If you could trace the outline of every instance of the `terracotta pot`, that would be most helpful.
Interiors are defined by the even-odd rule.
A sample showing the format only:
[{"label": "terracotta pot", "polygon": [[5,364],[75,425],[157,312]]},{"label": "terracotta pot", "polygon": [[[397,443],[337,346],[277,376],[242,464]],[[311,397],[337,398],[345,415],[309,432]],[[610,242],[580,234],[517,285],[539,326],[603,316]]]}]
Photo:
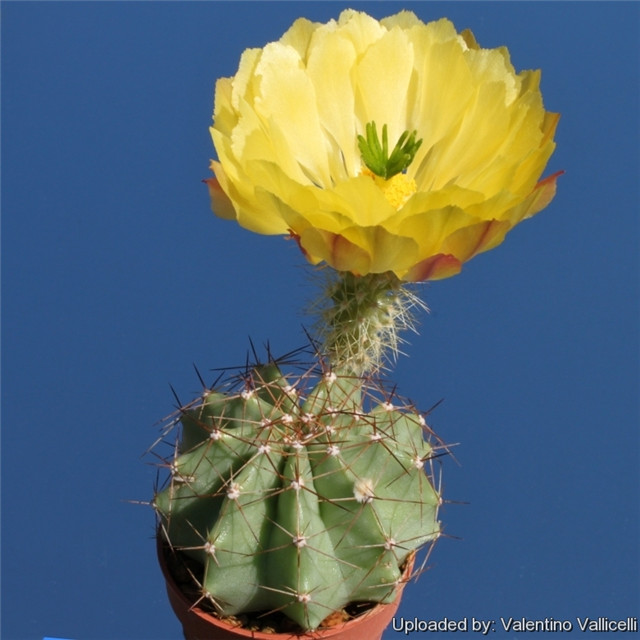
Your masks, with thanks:
[{"label": "terracotta pot", "polygon": [[165,579],[169,600],[174,612],[182,624],[185,640],[236,640],[241,639],[266,640],[380,640],[383,632],[390,622],[398,608],[405,582],[410,578],[415,555],[411,554],[403,575],[404,582],[400,586],[395,601],[389,604],[378,604],[364,613],[344,623],[310,632],[300,634],[288,632],[284,633],[268,633],[260,631],[254,631],[233,625],[201,609],[181,591],[167,567],[166,556],[168,548],[158,536],[157,545],[159,563]]}]

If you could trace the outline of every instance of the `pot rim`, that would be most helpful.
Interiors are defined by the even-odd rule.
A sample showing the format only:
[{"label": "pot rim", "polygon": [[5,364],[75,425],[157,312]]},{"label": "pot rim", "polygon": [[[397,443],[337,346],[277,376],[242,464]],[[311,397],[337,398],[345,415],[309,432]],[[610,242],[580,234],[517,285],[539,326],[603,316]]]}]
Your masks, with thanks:
[{"label": "pot rim", "polygon": [[[363,624],[368,624],[373,629],[377,627],[380,634],[389,624],[399,605],[405,585],[411,578],[416,555],[414,551],[407,557],[400,582],[397,588],[396,598],[390,603],[378,604],[347,621],[331,627],[301,632],[285,632],[271,633],[253,630],[240,626],[235,626],[211,613],[204,611],[180,589],[166,563],[166,554],[171,552],[171,545],[159,531],[156,536],[159,564],[165,579],[168,596],[175,614],[184,625],[183,615],[199,619],[203,625],[208,623],[213,628],[224,629],[228,634],[233,634],[238,638],[249,638],[253,640],[303,640],[339,638],[342,633],[344,638],[361,638],[362,629],[355,636],[355,630],[360,628]],[[373,639],[381,637],[369,635]]]}]

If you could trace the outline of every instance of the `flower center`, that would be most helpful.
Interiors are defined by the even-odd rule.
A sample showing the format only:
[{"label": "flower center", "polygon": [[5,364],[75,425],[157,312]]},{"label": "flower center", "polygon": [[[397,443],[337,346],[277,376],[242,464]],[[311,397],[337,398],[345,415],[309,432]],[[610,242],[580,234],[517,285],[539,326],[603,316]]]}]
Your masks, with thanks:
[{"label": "flower center", "polygon": [[382,127],[382,143],[378,136],[376,123],[373,121],[366,124],[366,137],[359,135],[357,137],[358,145],[363,162],[374,174],[388,180],[397,174],[404,172],[413,160],[417,151],[422,143],[422,139],[416,140],[417,131],[410,132],[407,130],[403,132],[390,154],[387,131],[387,124]]},{"label": "flower center", "polygon": [[412,195],[416,192],[417,188],[416,182],[403,173],[396,174],[387,180],[374,174],[369,168],[363,168],[361,174],[370,176],[381,190],[388,202],[396,209],[400,209]]}]

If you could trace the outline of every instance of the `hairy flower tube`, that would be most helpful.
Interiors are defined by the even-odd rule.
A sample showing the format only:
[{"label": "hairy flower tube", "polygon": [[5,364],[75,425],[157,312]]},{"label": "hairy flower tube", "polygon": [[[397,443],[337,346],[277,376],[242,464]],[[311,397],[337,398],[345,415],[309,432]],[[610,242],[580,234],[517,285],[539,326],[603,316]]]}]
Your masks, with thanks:
[{"label": "hairy flower tube", "polygon": [[540,179],[555,146],[553,138],[559,116],[544,110],[539,71],[515,72],[506,48],[482,49],[468,30],[459,34],[447,18],[425,24],[407,10],[379,21],[361,12],[346,9],[336,21],[320,24],[299,18],[279,41],[243,53],[236,76],[217,80],[212,135],[218,158],[211,166],[216,178],[208,180],[214,212],[260,234],[293,235],[311,264],[326,263],[338,271],[358,276],[387,273],[404,282],[439,279],[457,274],[465,261],[500,244],[510,228],[544,208],[555,195],[556,175]]}]

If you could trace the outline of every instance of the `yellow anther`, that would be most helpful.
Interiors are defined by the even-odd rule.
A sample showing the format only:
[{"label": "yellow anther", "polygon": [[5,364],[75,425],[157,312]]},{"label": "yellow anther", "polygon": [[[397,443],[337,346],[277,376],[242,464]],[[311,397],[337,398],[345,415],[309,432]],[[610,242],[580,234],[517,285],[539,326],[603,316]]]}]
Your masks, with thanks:
[{"label": "yellow anther", "polygon": [[401,173],[396,174],[387,180],[374,174],[367,168],[363,168],[361,173],[370,176],[381,190],[389,203],[396,209],[400,209],[412,195],[416,192],[417,188],[416,182],[405,174]]}]

